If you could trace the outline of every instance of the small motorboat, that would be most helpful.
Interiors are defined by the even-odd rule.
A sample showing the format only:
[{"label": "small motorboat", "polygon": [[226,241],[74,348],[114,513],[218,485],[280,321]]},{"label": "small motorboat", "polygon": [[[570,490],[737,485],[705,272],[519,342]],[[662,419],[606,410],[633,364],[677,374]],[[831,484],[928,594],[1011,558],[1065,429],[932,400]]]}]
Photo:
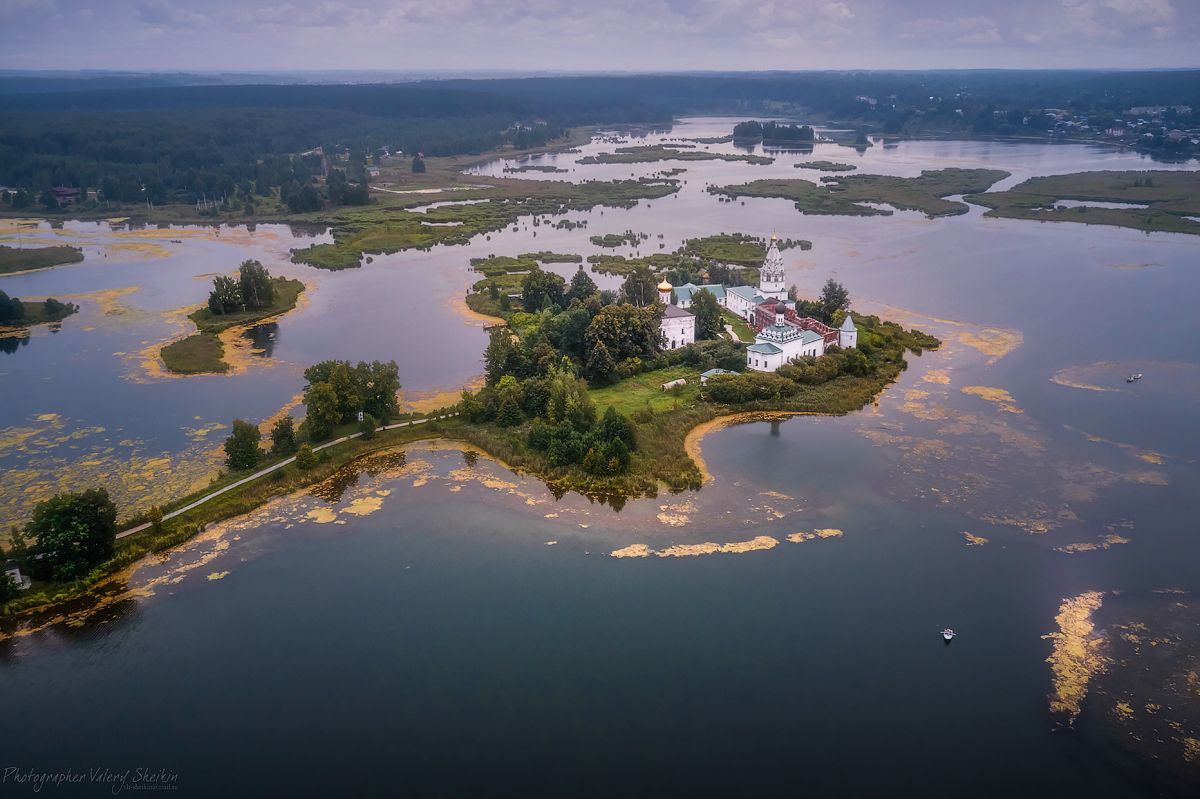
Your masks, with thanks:
[{"label": "small motorboat", "polygon": [[1127,377],[1126,380],[1127,383],[1133,383],[1139,381],[1144,376],[1140,373],[1135,373],[1137,374],[1132,374]]},{"label": "small motorboat", "polygon": [[944,628],[941,633],[944,641],[948,643],[954,638],[956,634],[954,630],[950,628]]}]

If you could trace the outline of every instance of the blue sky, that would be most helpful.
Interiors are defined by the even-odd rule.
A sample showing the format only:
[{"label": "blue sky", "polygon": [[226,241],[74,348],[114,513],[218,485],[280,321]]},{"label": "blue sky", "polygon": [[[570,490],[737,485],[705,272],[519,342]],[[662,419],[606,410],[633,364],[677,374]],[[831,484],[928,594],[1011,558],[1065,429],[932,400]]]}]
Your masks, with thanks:
[{"label": "blue sky", "polygon": [[1199,67],[1200,0],[789,0],[267,0],[0,0],[0,67],[22,69],[253,70],[411,69],[620,70],[922,68]]}]

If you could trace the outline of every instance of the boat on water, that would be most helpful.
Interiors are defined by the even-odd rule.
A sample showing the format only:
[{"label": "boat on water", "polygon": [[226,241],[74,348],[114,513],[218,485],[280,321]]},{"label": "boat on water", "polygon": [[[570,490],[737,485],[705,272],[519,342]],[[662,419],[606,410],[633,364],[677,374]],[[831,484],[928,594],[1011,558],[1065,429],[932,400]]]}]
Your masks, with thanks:
[{"label": "boat on water", "polygon": [[944,641],[948,643],[954,638],[956,634],[954,630],[950,628],[944,628],[941,633]]},{"label": "boat on water", "polygon": [[1133,383],[1139,381],[1144,376],[1140,373],[1135,373],[1137,374],[1132,374],[1127,377],[1126,380],[1127,383]]}]

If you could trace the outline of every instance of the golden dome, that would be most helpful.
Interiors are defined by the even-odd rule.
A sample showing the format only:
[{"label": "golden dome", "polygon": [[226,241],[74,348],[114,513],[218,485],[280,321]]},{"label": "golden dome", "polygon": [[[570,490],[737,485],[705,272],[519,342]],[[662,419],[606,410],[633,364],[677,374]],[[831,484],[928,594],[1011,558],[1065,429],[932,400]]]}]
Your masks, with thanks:
[{"label": "golden dome", "polygon": [[668,292],[672,290],[674,286],[664,279],[657,287],[658,291],[663,292]]}]

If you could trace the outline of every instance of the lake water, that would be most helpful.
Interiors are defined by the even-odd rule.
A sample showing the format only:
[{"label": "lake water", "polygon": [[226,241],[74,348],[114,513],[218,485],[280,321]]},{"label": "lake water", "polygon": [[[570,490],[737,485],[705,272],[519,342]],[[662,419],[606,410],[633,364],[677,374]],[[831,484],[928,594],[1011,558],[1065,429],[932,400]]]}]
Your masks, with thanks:
[{"label": "lake water", "polygon": [[[57,333],[42,331],[0,361],[5,407],[0,495],[10,519],[60,482],[102,478],[126,464],[143,472],[113,486],[130,502],[208,473],[230,417],[267,418],[301,390],[303,366],[326,357],[397,359],[406,388],[436,393],[477,376],[485,332],[453,307],[470,282],[469,257],[546,249],[591,255],[590,234],[649,232],[642,254],[721,230],[813,240],[812,251],[785,251],[790,280],[812,295],[831,273],[848,286],[855,306],[938,334],[947,346],[919,357],[875,406],[855,415],[734,426],[708,434],[701,447],[713,479],[702,491],[631,502],[619,514],[570,494],[558,501],[541,486],[484,461],[470,470],[455,449],[417,449],[334,500],[303,496],[278,503],[133,570],[75,616],[39,618],[0,645],[7,761],[40,770],[150,767],[175,772],[184,793],[632,794],[996,795],[1189,796],[1196,776],[1179,754],[1200,726],[1194,704],[1134,715],[1182,713],[1156,764],[1135,749],[1113,713],[1119,699],[1092,688],[1073,724],[1050,710],[1052,640],[1064,601],[1093,591],[1189,604],[1196,590],[1200,368],[1198,238],[1091,226],[984,219],[979,208],[957,218],[800,216],[786,200],[716,201],[703,187],[766,177],[818,177],[791,164],[816,158],[858,164],[860,171],[913,176],[925,168],[989,166],[1013,172],[1002,188],[1035,174],[1163,167],[1135,154],[1080,146],[937,141],[783,154],[771,166],[710,162],[575,166],[576,159],[617,146],[601,142],[531,162],[574,170],[531,179],[611,179],[686,167],[680,194],[633,207],[566,214],[589,225],[575,232],[525,224],[463,247],[376,257],[361,269],[330,273],[286,263],[287,250],[314,240],[275,225],[213,233],[192,228],[154,235],[168,255],[120,249],[120,226],[74,224],[38,235],[92,240],[83,264],[0,279],[0,288],[18,297],[94,293]],[[260,336],[256,363],[232,377],[159,378],[135,354],[174,334],[181,308],[202,299],[209,276],[250,257],[311,284],[303,305]],[[779,541],[772,549],[691,557],[610,558],[608,554],[637,543],[661,551],[675,544],[745,542],[759,535]],[[729,120],[695,119],[640,143],[727,134]],[[788,534],[833,528],[842,533],[793,543]],[[950,647],[936,633],[949,624],[961,633]],[[475,170],[481,177],[503,175],[500,161]]]}]

